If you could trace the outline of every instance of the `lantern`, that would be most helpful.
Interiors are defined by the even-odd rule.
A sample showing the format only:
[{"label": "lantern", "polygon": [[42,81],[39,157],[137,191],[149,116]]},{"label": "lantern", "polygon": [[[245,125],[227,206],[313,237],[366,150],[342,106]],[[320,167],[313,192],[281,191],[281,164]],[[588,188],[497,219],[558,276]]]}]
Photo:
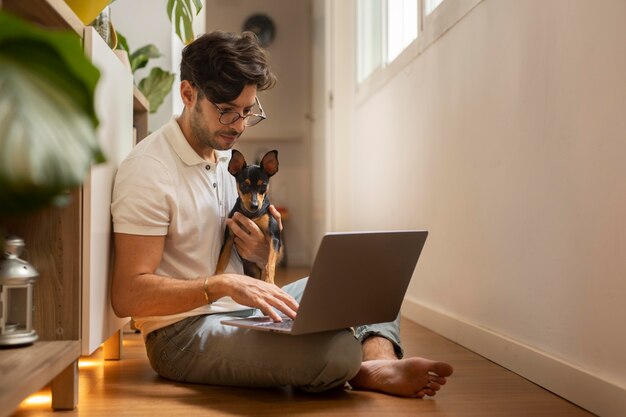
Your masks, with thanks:
[{"label": "lantern", "polygon": [[24,248],[24,242],[20,237],[10,236],[4,241],[4,253],[0,263],[0,347],[16,346],[32,344],[39,338],[32,326],[33,306],[33,287],[37,279],[38,274],[34,267],[27,262],[19,258]]}]

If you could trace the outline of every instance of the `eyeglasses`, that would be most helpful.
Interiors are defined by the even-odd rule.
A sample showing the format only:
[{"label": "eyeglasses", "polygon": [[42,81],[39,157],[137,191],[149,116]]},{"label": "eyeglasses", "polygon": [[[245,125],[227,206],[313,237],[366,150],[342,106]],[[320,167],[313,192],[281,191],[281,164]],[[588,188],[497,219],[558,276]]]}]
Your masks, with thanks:
[{"label": "eyeglasses", "polygon": [[245,115],[241,115],[240,113],[233,111],[225,111],[221,109],[218,105],[210,101],[217,109],[220,114],[219,120],[221,124],[225,125],[229,125],[236,122],[241,118],[243,118],[246,127],[250,127],[255,125],[267,118],[267,117],[257,97],[255,97],[255,101],[261,114],[256,113],[252,113]]}]

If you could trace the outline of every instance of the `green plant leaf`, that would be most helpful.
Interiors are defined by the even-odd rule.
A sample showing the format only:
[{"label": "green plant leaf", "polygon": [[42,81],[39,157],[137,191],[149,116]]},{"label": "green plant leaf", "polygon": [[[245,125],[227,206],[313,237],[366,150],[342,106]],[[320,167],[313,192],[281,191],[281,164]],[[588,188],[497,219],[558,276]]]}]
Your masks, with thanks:
[{"label": "green plant leaf", "polygon": [[186,19],[190,18],[184,14],[183,4],[180,0],[176,2],[175,11],[175,31],[184,44],[188,44],[188,38],[185,33],[181,31],[181,23]]},{"label": "green plant leaf", "polygon": [[131,69],[133,73],[138,69],[143,68],[147,65],[148,61],[153,58],[158,58],[162,56],[156,46],[152,44],[150,44],[142,47],[133,52],[129,57],[129,60],[131,64]]},{"label": "green plant leaf", "polygon": [[94,106],[93,96],[100,74],[97,68],[87,60],[83,52],[80,38],[74,33],[66,31],[54,31],[41,29],[1,10],[0,13],[0,55],[7,56],[29,67],[34,68],[51,83],[61,88],[75,100],[80,107],[86,110],[94,125],[99,125]]},{"label": "green plant leaf", "polygon": [[138,88],[148,100],[150,104],[150,113],[155,113],[163,102],[164,98],[170,93],[175,78],[175,74],[161,69],[162,68],[154,67],[150,72],[148,76],[140,81]]},{"label": "green plant leaf", "polygon": [[193,0],[193,7],[191,0],[168,0],[167,7],[166,6],[168,17],[174,26],[177,35],[183,43],[187,44],[194,39],[193,26],[193,18],[199,14],[203,6],[202,0]]},{"label": "green plant leaf", "polygon": [[98,123],[93,102],[99,71],[86,59],[78,37],[73,33],[42,30],[0,10],[0,121],[0,212],[6,214],[20,213],[67,199],[66,190],[82,183],[84,176],[92,162],[101,162],[105,159],[96,140],[95,129]]},{"label": "green plant leaf", "polygon": [[187,41],[188,42],[189,42],[193,41],[194,37],[194,35],[192,23],[192,19],[184,19],[183,22],[184,31]]},{"label": "green plant leaf", "polygon": [[[171,90],[172,85],[175,78],[174,74],[164,71],[160,68],[153,68],[147,77],[140,81],[138,87],[149,101],[150,105],[151,113],[156,112],[158,108],[162,103],[164,99]],[[162,56],[155,45],[151,44],[142,47],[130,54],[129,58],[131,65],[131,69],[134,74],[137,69],[146,67],[150,59],[157,58]],[[122,49],[128,50],[128,46],[125,38],[118,32],[118,44],[123,44]],[[169,1],[173,4],[173,0]]]},{"label": "green plant leaf", "polygon": [[172,20],[172,15],[175,4],[175,0],[168,0],[167,7],[167,12],[170,23]]},{"label": "green plant leaf", "polygon": [[117,48],[115,49],[123,50],[130,54],[130,51],[126,37],[122,35],[119,31],[116,31],[118,41]]},{"label": "green plant leaf", "polygon": [[3,213],[14,213],[37,208],[51,202],[68,189],[80,185],[92,162],[105,160],[98,145],[94,127],[89,117],[70,96],[29,67],[0,56],[0,197]]},{"label": "green plant leaf", "polygon": [[181,2],[184,9],[184,13],[190,16],[193,16],[193,12],[191,8],[191,5],[190,0],[178,0]]}]

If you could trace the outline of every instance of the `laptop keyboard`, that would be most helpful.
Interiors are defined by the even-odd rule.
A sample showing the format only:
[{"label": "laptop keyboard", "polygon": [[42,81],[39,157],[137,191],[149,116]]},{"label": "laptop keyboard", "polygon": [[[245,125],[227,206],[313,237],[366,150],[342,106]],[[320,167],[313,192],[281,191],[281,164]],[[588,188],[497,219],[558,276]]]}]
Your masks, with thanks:
[{"label": "laptop keyboard", "polygon": [[283,321],[281,322],[267,322],[259,323],[255,324],[255,326],[262,327],[270,327],[278,329],[283,329],[287,330],[291,329],[293,322],[293,320],[289,319],[283,319]]}]

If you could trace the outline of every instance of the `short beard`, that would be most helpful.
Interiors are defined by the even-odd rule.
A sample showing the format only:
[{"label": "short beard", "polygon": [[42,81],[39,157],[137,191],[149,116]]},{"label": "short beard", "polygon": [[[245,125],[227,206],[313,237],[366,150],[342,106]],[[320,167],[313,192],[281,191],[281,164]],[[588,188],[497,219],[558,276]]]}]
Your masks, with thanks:
[{"label": "short beard", "polygon": [[[190,115],[190,124],[191,132],[196,143],[198,143],[216,150],[222,151],[230,149],[232,145],[223,146],[215,139],[222,131],[212,132],[205,126],[204,121],[201,116],[202,112],[198,102],[194,106],[193,112]],[[227,134],[237,134],[229,130]]]}]

